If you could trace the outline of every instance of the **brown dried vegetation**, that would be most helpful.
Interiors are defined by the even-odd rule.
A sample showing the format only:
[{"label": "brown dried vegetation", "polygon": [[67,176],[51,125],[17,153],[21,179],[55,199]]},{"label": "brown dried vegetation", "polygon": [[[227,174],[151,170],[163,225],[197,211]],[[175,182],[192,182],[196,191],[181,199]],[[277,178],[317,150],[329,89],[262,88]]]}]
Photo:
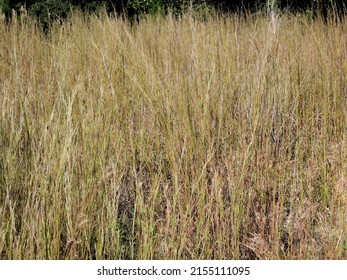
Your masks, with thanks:
[{"label": "brown dried vegetation", "polygon": [[52,26],[49,34],[43,34],[33,20],[24,15],[8,24],[0,18],[0,253],[1,259],[314,259],[345,259],[347,247],[347,23],[283,15],[270,19],[262,15],[243,18],[236,15],[227,17],[215,16],[202,21],[188,14],[177,20],[171,16],[144,19],[134,25],[121,18],[85,16],[76,13],[66,22]]}]

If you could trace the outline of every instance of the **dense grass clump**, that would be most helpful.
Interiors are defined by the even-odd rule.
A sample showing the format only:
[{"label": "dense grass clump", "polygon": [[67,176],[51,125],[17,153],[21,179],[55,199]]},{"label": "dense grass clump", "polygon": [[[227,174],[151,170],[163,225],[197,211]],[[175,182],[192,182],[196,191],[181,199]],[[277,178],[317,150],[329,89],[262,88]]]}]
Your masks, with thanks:
[{"label": "dense grass clump", "polygon": [[178,18],[171,16],[149,18],[132,25],[124,18],[85,16],[74,14],[68,21],[51,26],[49,34],[44,34],[33,20],[24,15],[7,24],[3,17],[0,21],[0,259],[317,259],[346,259],[347,249],[347,22],[340,21],[311,20],[301,16],[212,16],[201,21],[189,13]]}]

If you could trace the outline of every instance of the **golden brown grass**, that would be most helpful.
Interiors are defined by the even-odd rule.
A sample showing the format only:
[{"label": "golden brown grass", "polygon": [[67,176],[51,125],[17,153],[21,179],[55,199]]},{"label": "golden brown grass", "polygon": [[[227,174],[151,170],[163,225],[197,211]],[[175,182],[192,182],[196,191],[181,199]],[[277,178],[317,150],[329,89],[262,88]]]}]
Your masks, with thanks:
[{"label": "golden brown grass", "polygon": [[86,16],[76,13],[66,23],[53,25],[49,34],[43,34],[33,20],[24,15],[7,25],[2,17],[0,22],[0,259],[317,259],[346,259],[347,252],[347,23],[330,21],[326,25],[321,19],[311,20],[302,17],[278,16],[270,19],[261,15],[243,18],[239,16],[215,16],[201,21],[188,14],[177,20],[171,16],[145,19],[134,25],[121,18]]}]

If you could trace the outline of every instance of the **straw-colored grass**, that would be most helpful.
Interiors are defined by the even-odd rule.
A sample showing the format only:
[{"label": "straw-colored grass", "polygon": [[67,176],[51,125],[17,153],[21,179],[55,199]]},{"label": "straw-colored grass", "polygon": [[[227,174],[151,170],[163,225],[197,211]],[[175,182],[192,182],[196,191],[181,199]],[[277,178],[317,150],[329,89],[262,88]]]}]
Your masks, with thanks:
[{"label": "straw-colored grass", "polygon": [[53,25],[47,35],[41,32],[33,20],[24,15],[7,23],[1,18],[0,25],[0,259],[332,259],[346,259],[347,252],[347,23],[294,16],[214,16],[200,20],[188,14],[178,19],[171,16],[145,19],[132,25],[124,18],[85,16],[77,13],[64,23]]}]

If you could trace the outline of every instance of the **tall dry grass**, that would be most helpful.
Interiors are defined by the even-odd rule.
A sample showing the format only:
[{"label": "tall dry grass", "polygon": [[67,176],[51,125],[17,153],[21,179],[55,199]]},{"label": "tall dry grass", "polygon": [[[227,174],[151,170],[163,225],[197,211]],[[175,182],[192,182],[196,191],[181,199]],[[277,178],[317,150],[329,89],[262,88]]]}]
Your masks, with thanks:
[{"label": "tall dry grass", "polygon": [[188,14],[177,20],[171,16],[145,19],[134,25],[121,18],[86,16],[76,13],[66,23],[52,25],[49,34],[43,34],[33,20],[24,15],[7,25],[2,17],[0,23],[0,259],[314,259],[346,259],[347,253],[347,22],[312,20],[297,16],[215,16],[201,21]]}]

